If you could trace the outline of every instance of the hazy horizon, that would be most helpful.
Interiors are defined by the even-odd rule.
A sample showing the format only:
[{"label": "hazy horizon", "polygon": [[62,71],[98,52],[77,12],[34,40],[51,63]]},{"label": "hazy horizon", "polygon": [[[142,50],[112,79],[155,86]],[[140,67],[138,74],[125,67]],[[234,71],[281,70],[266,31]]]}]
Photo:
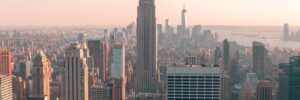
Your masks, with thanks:
[{"label": "hazy horizon", "polygon": [[[1,12],[0,21],[0,26],[37,26],[41,25],[50,26],[55,26],[59,25],[63,26],[68,25],[75,25],[85,26],[83,25],[100,26],[127,25],[129,23],[136,20],[136,11],[138,4],[138,0],[65,0],[0,0],[0,14]],[[164,20],[168,18],[171,24],[175,25],[180,23],[180,12],[185,4],[187,9],[188,21],[189,26],[198,24],[207,25],[248,25],[252,26],[256,25],[263,26],[279,26],[284,24],[282,23],[288,23],[292,26],[300,26],[300,12],[299,14],[300,6],[297,5],[300,4],[300,0],[225,0],[221,1],[215,0],[156,0],[157,23],[164,24]]]}]

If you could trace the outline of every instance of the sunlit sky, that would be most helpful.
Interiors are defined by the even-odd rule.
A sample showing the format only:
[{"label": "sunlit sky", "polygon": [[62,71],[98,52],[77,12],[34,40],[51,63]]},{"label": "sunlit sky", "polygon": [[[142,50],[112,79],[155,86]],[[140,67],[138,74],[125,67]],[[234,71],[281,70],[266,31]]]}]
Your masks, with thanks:
[{"label": "sunlit sky", "polygon": [[[138,0],[0,0],[0,25],[73,25],[125,25],[132,21],[135,21],[138,2]],[[180,12],[185,2],[188,13],[188,25],[202,24],[203,25],[281,25],[284,23],[288,23],[292,25],[300,26],[300,0],[156,0],[157,19],[158,23],[163,23],[166,18],[170,19],[172,25],[180,24]]]}]

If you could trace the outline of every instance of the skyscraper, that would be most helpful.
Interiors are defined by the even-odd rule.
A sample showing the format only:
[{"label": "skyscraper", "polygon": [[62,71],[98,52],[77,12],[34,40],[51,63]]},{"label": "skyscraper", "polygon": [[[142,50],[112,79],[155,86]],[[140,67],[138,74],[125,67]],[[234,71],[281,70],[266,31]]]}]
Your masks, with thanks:
[{"label": "skyscraper", "polygon": [[291,57],[289,62],[288,64],[284,64],[280,65],[281,72],[279,76],[279,80],[278,95],[278,100],[298,100],[300,97],[299,92],[300,94],[300,60],[300,56],[293,56],[295,57]]},{"label": "skyscraper", "polygon": [[289,38],[289,26],[286,22],[286,24],[284,24],[283,33],[283,38],[284,40],[288,40]]},{"label": "skyscraper", "polygon": [[104,32],[104,40],[101,44],[100,52],[101,54],[101,59],[100,63],[101,65],[99,71],[101,80],[104,81],[106,81],[108,78],[108,69],[109,57],[108,59],[109,55],[109,49],[108,40],[108,36],[107,36],[108,34],[106,29]]},{"label": "skyscraper", "polygon": [[112,46],[112,48],[110,50],[110,77],[113,78],[125,78],[125,50],[124,45],[120,44],[121,45],[116,45]]},{"label": "skyscraper", "polygon": [[94,67],[96,68],[100,68],[101,64],[101,52],[100,54],[101,48],[101,41],[99,40],[88,40],[89,55],[93,57],[94,61]]},{"label": "skyscraper", "polygon": [[31,96],[36,97],[47,97],[48,100],[50,100],[50,84],[51,72],[50,63],[43,51],[39,51],[36,56],[34,60],[32,72],[32,79],[34,88],[32,88],[32,92]]},{"label": "skyscraper", "polygon": [[257,86],[256,99],[257,100],[273,100],[272,91],[273,93],[273,85],[271,81],[267,80],[263,80],[259,82]]},{"label": "skyscraper", "polygon": [[12,63],[11,58],[12,60],[11,53],[9,51],[5,50],[0,50],[0,75],[12,75]]},{"label": "skyscraper", "polygon": [[227,39],[226,38],[223,42],[223,59],[224,63],[223,68],[224,71],[228,72],[230,68],[229,69],[230,65],[230,45]]},{"label": "skyscraper", "polygon": [[156,25],[155,0],[139,0],[138,12],[137,21],[137,64],[135,70],[135,89],[134,87],[135,92],[140,93],[155,93],[158,91],[159,77],[159,70],[157,67],[157,40]]},{"label": "skyscraper", "polygon": [[187,14],[186,16],[187,10],[185,9],[185,5],[184,4],[183,9],[181,12],[181,25],[183,34],[186,34],[187,32]]},{"label": "skyscraper", "polygon": [[265,58],[265,45],[262,43],[254,41],[253,43],[252,50],[252,68],[254,69],[252,69],[254,73],[256,73],[258,77],[258,79],[262,79],[264,78],[264,74]]},{"label": "skyscraper", "polygon": [[64,100],[88,100],[88,68],[86,62],[86,57],[84,57],[84,53],[83,50],[78,43],[74,43],[70,45],[70,47],[65,50],[64,67],[62,73],[62,95],[61,99]]}]

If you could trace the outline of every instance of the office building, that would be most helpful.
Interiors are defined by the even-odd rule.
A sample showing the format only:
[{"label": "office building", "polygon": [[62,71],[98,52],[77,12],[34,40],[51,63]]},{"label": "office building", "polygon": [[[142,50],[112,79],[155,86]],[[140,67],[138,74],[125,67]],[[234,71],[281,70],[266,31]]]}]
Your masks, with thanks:
[{"label": "office building", "polygon": [[109,60],[110,64],[110,77],[113,78],[121,78],[125,77],[125,49],[124,45],[120,44],[121,45],[115,45],[111,47],[110,52],[110,62]]},{"label": "office building", "polygon": [[254,41],[253,43],[252,50],[252,71],[257,74],[259,80],[260,79],[264,79],[264,75],[265,61],[265,45],[259,42]]},{"label": "office building", "polygon": [[101,48],[101,41],[99,40],[88,40],[89,55],[93,57],[94,65],[94,67],[99,69],[101,65],[101,52],[100,54]]},{"label": "office building", "polygon": [[11,59],[12,61],[12,56],[10,52],[6,50],[0,50],[0,75],[12,75],[12,63]]},{"label": "office building", "polygon": [[259,82],[257,86],[256,96],[256,100],[274,100],[273,97],[272,92],[273,94],[273,83],[269,80],[263,80]]},{"label": "office building", "polygon": [[74,43],[70,45],[70,47],[65,50],[64,67],[63,66],[62,77],[62,95],[61,99],[64,100],[88,100],[88,67],[86,63],[86,58],[84,55],[83,49],[82,49],[78,43]]},{"label": "office building", "polygon": [[158,91],[159,79],[159,70],[157,66],[157,40],[156,25],[155,0],[139,0],[137,23],[137,62],[135,70],[135,82],[134,89],[136,93],[155,93]]},{"label": "office building", "polygon": [[288,64],[280,64],[280,67],[281,71],[279,75],[279,79],[278,94],[278,100],[298,100],[300,97],[299,92],[300,94],[300,60],[300,56],[293,56],[295,57],[291,57]]},{"label": "office building", "polygon": [[90,93],[89,96],[90,94],[89,100],[116,100],[115,97],[114,91],[113,88],[114,88],[114,84],[112,83],[103,83],[101,84],[92,86],[91,91],[90,89]]},{"label": "office building", "polygon": [[227,72],[229,72],[230,66],[230,45],[227,39],[226,38],[223,42],[223,62],[224,66],[223,64],[223,70]]},{"label": "office building", "polygon": [[31,96],[36,97],[42,97],[47,96],[47,99],[50,100],[50,89],[51,71],[51,66],[50,62],[46,56],[43,51],[39,51],[35,57],[34,60],[33,67],[31,73],[32,71],[32,79],[33,85],[32,92]]},{"label": "office building", "polygon": [[11,75],[0,75],[0,100],[12,100],[13,98],[13,92],[12,88],[13,90],[12,85],[12,79]]},{"label": "office building", "polygon": [[221,72],[222,72],[220,67],[208,66],[195,66],[191,67],[167,67],[167,96],[168,100],[180,100],[184,99],[193,100],[221,100]]}]

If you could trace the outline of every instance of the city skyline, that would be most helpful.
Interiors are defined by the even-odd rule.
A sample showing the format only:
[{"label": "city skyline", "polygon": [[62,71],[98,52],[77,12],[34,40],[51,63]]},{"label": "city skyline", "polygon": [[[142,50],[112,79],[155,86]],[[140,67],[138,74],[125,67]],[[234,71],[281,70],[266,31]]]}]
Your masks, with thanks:
[{"label": "city skyline", "polygon": [[[50,0],[44,1],[28,0],[24,1],[10,0],[2,0],[0,3],[4,5],[0,7],[1,16],[0,25],[1,26],[44,25],[102,25],[106,26],[113,25],[125,25],[132,21],[136,21],[136,9],[138,0],[91,0],[87,1],[73,0],[72,1],[68,0],[60,1],[62,0]],[[300,9],[298,5],[300,1],[296,0],[290,0],[286,1],[280,0],[265,1],[257,0],[237,0],[215,1],[193,0],[156,0],[157,18],[157,23],[163,23],[165,19],[170,19],[170,24],[175,25],[180,24],[180,17],[172,17],[175,16],[180,16],[180,13],[184,4],[186,5],[187,13],[188,26],[199,24],[208,25],[280,25],[283,23],[288,23],[294,26],[300,26],[300,21],[295,19],[300,18],[300,15],[296,9]]]}]

